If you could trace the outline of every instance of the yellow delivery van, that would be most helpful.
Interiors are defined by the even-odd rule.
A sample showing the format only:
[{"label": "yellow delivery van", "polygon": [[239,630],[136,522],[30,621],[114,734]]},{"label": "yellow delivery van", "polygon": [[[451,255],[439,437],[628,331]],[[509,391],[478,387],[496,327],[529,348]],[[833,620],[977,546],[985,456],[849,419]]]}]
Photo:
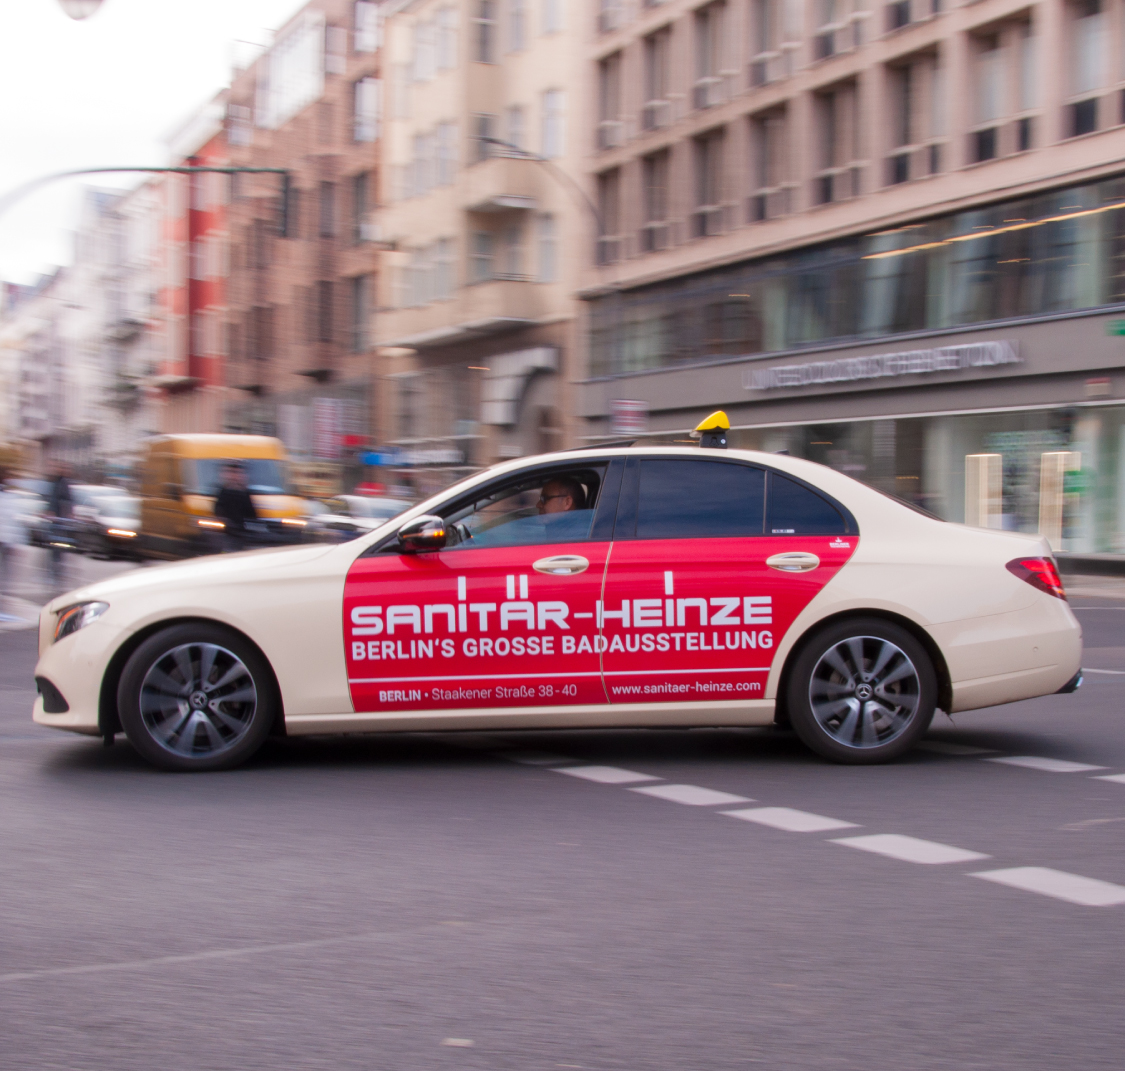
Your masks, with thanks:
[{"label": "yellow delivery van", "polygon": [[213,507],[225,461],[238,460],[246,473],[249,490],[263,528],[277,542],[301,542],[304,533],[305,501],[287,493],[287,462],[283,443],[275,437],[232,434],[174,434],[154,437],[144,445],[140,470],[141,495],[141,552],[152,558],[181,558],[218,550],[222,525],[214,519]]}]

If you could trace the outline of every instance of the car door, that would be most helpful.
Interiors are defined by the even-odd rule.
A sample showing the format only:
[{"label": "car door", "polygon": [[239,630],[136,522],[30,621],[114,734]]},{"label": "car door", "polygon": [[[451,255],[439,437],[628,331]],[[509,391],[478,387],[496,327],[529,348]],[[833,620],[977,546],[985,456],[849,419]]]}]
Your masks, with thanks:
[{"label": "car door", "polygon": [[344,626],[349,684],[354,710],[396,716],[411,712],[462,711],[499,708],[537,708],[606,703],[594,620],[608,555],[623,461],[568,466],[586,472],[593,501],[558,525],[539,524],[534,505],[510,511],[528,516],[489,515],[490,506],[506,506],[505,494],[529,481],[547,481],[559,467],[523,472],[473,490],[468,499],[454,500],[437,510],[459,542],[438,552],[400,554],[397,542],[359,557],[350,569],[345,586]]},{"label": "car door", "polygon": [[633,457],[626,471],[603,599],[597,608],[597,620],[603,631],[603,668],[610,703],[688,703],[763,698],[775,648],[799,613],[854,552],[857,531],[849,513],[804,483],[733,458]]}]

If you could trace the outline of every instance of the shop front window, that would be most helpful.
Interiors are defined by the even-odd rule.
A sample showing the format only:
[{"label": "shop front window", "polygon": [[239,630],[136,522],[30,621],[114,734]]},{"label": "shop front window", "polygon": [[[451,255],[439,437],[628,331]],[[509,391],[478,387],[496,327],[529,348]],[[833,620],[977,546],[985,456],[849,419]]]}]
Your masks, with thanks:
[{"label": "shop front window", "polygon": [[610,375],[722,356],[748,356],[834,342],[877,339],[903,332],[933,330],[1100,307],[1125,301],[1125,179],[1113,179],[947,216],[901,228],[679,278],[591,301],[591,343],[595,374]]}]

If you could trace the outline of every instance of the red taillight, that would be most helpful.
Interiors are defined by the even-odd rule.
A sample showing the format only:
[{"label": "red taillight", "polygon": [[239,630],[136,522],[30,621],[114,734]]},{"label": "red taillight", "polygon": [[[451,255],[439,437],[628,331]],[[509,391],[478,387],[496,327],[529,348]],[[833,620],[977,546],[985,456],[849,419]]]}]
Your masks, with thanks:
[{"label": "red taillight", "polygon": [[1017,558],[1005,566],[1011,573],[1045,593],[1066,600],[1066,595],[1056,566],[1052,558]]}]

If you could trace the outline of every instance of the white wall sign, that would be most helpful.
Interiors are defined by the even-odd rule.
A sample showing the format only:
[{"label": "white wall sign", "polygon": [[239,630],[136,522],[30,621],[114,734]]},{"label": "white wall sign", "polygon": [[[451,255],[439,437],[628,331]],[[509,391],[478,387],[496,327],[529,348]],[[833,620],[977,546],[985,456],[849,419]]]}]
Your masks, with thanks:
[{"label": "white wall sign", "polygon": [[745,369],[743,377],[744,389],[756,391],[802,388],[860,381],[959,371],[972,368],[987,368],[1021,363],[1017,342],[1002,340],[831,360],[761,369]]}]

